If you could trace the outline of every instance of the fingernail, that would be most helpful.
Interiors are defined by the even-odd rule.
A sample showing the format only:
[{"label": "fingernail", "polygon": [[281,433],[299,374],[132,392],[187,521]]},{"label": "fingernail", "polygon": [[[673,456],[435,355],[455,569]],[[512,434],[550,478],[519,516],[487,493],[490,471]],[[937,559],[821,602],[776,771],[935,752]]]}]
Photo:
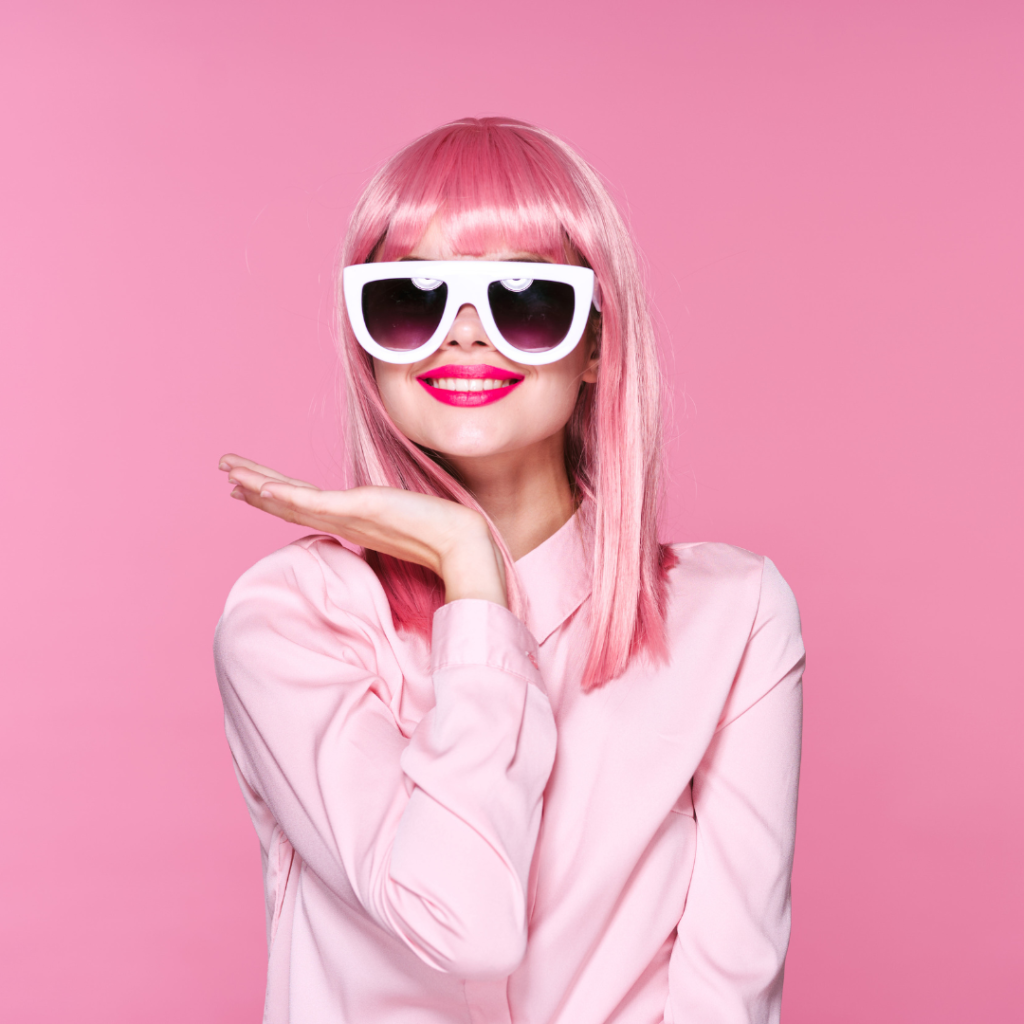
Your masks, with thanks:
[{"label": "fingernail", "polygon": [[231,469],[230,464],[224,461],[220,461],[218,469],[222,471],[228,471]]},{"label": "fingernail", "polygon": [[274,495],[270,489],[265,487],[260,490],[260,497],[265,498],[273,498]]},{"label": "fingernail", "polygon": [[230,492],[230,497],[240,500],[243,500],[243,496],[240,489],[235,489]]}]

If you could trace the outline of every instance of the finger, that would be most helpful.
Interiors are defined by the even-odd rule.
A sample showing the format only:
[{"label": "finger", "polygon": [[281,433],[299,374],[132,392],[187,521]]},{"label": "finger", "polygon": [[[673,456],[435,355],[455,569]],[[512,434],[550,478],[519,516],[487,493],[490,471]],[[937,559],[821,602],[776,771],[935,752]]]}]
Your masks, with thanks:
[{"label": "finger", "polygon": [[264,484],[272,482],[278,482],[258,471],[237,465],[229,472],[228,481],[247,490],[258,493]]},{"label": "finger", "polygon": [[329,491],[300,487],[274,480],[264,480],[258,489],[259,496],[271,499],[308,514],[353,521],[371,522],[380,515],[382,498],[380,493],[384,488],[365,487]]},{"label": "finger", "polygon": [[296,483],[281,480],[275,477],[268,477],[264,473],[240,466],[238,466],[231,470],[228,478],[230,482],[258,494],[264,485],[273,484],[286,488],[303,491],[308,494],[320,493],[318,489],[302,482]]},{"label": "finger", "polygon": [[264,479],[254,489],[261,498],[272,500],[291,508],[311,514],[344,516],[353,514],[354,504],[348,497],[348,491],[333,491],[327,492],[274,479]]},{"label": "finger", "polygon": [[295,486],[315,489],[315,485],[299,479],[289,477],[273,469],[232,453],[228,453],[222,457],[219,463],[219,469],[230,473],[239,468],[247,469],[260,474],[268,478],[291,484]]},{"label": "finger", "polygon": [[274,499],[263,497],[251,490],[247,490],[239,486],[231,492],[231,497],[241,500],[253,507],[289,522],[309,527],[318,531],[328,533],[337,532],[337,523],[331,520],[282,503]]}]

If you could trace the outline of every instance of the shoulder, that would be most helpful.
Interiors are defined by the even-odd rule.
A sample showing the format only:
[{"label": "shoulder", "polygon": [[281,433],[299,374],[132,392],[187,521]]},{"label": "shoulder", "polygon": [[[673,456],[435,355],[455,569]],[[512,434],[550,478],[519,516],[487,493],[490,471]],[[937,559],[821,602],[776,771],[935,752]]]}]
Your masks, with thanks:
[{"label": "shoulder", "polygon": [[771,622],[777,631],[800,640],[801,624],[799,610],[794,593],[771,559],[764,557],[760,589],[758,611],[754,628],[765,628]]},{"label": "shoulder", "polygon": [[799,611],[793,592],[771,559],[725,543],[704,543],[671,545],[676,562],[667,577],[668,588],[667,629],[670,637],[699,637],[727,655],[744,683],[740,690],[767,688],[793,666],[801,664],[804,654]]},{"label": "shoulder", "polygon": [[675,560],[676,585],[682,582],[725,585],[749,582],[754,576],[759,577],[765,560],[763,556],[733,545],[717,542],[672,543],[669,547]]},{"label": "shoulder", "polygon": [[744,599],[740,603],[751,608],[752,614],[758,617],[784,618],[799,630],[799,615],[794,594],[770,558],[727,543],[699,542],[669,545],[674,561],[667,578],[671,595],[698,593],[706,598],[720,597],[730,600]]},{"label": "shoulder", "polygon": [[741,630],[744,622],[749,626],[756,612],[765,559],[744,549],[724,543],[701,542],[676,544],[668,547],[674,561],[666,576],[669,616],[682,616],[687,620],[725,619]]},{"label": "shoulder", "polygon": [[217,631],[216,646],[219,658],[229,648],[259,646],[261,638],[274,638],[306,645],[326,643],[329,638],[362,636],[373,645],[380,636],[394,631],[389,604],[375,573],[363,559],[330,536],[316,535],[302,538],[260,560],[240,577],[229,593]]},{"label": "shoulder", "polygon": [[728,671],[728,690],[719,719],[719,729],[738,718],[781,685],[799,688],[804,662],[804,649],[799,612],[793,592],[771,559],[721,542],[673,545],[678,562],[670,576],[669,616],[684,629],[697,634],[724,656]]}]

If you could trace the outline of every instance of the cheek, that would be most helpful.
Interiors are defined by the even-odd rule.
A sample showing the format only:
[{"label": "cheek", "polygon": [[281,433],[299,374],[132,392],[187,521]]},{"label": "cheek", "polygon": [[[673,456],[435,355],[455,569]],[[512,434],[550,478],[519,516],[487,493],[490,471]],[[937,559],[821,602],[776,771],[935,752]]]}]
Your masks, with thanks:
[{"label": "cheek", "polygon": [[514,406],[510,402],[504,418],[505,443],[512,447],[524,446],[536,443],[561,433],[570,419],[575,409],[579,395],[580,382],[578,377],[572,374],[554,373],[542,374],[521,391],[521,401]]},{"label": "cheek", "polygon": [[533,392],[529,397],[530,408],[526,413],[526,420],[535,424],[538,429],[546,434],[552,434],[563,428],[571,417],[578,399],[580,383],[578,377],[572,376],[553,375],[537,381]]},{"label": "cheek", "polygon": [[416,429],[417,397],[418,384],[408,379],[403,367],[395,366],[375,361],[375,374],[379,395],[387,413],[403,433],[412,440],[418,440],[413,435]]}]

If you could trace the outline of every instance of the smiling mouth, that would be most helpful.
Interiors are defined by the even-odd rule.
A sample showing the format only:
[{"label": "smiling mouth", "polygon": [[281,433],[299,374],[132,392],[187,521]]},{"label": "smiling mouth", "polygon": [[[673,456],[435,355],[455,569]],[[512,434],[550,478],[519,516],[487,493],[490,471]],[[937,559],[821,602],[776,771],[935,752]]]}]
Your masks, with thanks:
[{"label": "smiling mouth", "polygon": [[518,382],[511,380],[501,380],[490,378],[479,379],[467,378],[422,378],[434,388],[448,391],[477,392],[494,390],[511,386]]},{"label": "smiling mouth", "polygon": [[488,404],[506,397],[524,380],[522,375],[486,365],[446,365],[426,372],[417,377],[418,381],[431,396],[445,404],[461,406],[476,406]]}]

